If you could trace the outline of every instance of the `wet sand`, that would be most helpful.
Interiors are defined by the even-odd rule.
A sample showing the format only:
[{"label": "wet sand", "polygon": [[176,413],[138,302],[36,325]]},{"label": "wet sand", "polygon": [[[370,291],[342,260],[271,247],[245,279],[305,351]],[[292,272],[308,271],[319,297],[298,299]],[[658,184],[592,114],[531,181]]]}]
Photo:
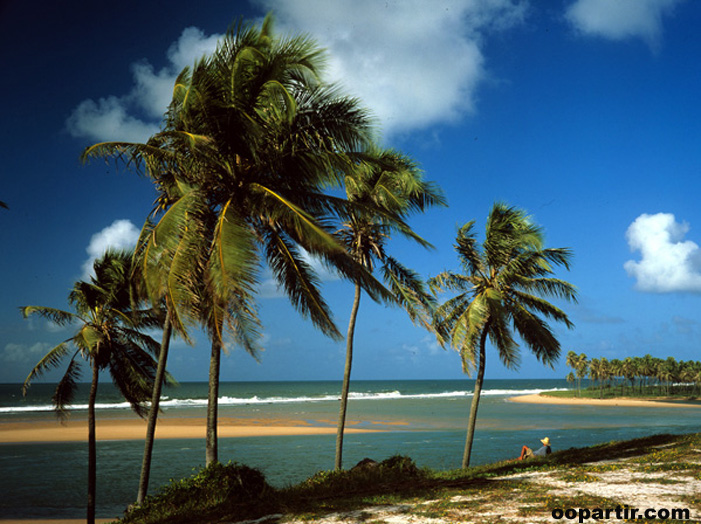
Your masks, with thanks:
[{"label": "wet sand", "polygon": [[[70,420],[62,424],[56,421],[44,420],[13,422],[0,424],[0,443],[76,442],[87,441],[87,420]],[[219,437],[285,436],[306,435],[335,434],[336,430],[335,426],[315,425],[306,421],[287,419],[220,418],[218,430]],[[139,419],[120,418],[97,420],[96,433],[98,440],[137,440],[145,438],[146,422]],[[156,439],[204,439],[206,433],[205,418],[167,418],[159,419],[156,430]],[[360,433],[371,432],[376,430],[348,427],[346,433]]]},{"label": "wet sand", "polygon": [[630,398],[601,399],[577,398],[566,398],[550,396],[538,394],[532,394],[513,397],[509,398],[509,401],[521,403],[544,404],[571,405],[606,406],[637,407],[670,407],[685,408],[692,407],[701,408],[701,402],[695,401],[653,400],[642,400]]}]

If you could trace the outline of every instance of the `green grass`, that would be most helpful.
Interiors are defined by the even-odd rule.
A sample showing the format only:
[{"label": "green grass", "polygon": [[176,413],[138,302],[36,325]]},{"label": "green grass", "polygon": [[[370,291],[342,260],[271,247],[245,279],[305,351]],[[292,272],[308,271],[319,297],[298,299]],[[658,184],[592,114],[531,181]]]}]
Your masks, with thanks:
[{"label": "green grass", "polygon": [[604,388],[603,393],[597,386],[585,388],[579,391],[575,389],[560,391],[552,391],[542,392],[541,395],[562,398],[606,399],[623,398],[621,397],[643,400],[660,400],[683,401],[699,401],[698,397],[691,396],[687,393],[674,392],[668,395],[662,388],[647,386],[642,392],[637,388],[625,387],[622,392],[621,387],[608,387]]},{"label": "green grass", "polygon": [[[544,514],[555,508],[580,507],[613,507],[624,502],[585,495],[573,497],[557,496],[535,484],[504,476],[519,473],[548,472],[569,483],[595,482],[600,474],[621,469],[623,464],[598,462],[627,459],[629,467],[637,468],[642,472],[674,472],[690,478],[701,475],[697,449],[701,449],[701,434],[685,435],[659,435],[621,442],[612,442],[591,447],[559,451],[546,458],[523,461],[508,461],[471,468],[440,472],[418,468],[409,457],[394,456],[373,467],[338,472],[332,471],[320,472],[299,484],[282,489],[270,487],[260,472],[242,465],[232,464],[209,467],[187,479],[172,482],[119,522],[126,523],[211,523],[252,519],[275,513],[304,520],[317,518],[332,512],[366,511],[361,516],[365,522],[383,522],[365,510],[373,506],[390,505],[407,505],[405,511],[414,516],[439,518],[459,522],[467,513],[480,514],[504,507],[505,500],[522,515]],[[697,505],[696,498],[689,498],[690,505]]]}]

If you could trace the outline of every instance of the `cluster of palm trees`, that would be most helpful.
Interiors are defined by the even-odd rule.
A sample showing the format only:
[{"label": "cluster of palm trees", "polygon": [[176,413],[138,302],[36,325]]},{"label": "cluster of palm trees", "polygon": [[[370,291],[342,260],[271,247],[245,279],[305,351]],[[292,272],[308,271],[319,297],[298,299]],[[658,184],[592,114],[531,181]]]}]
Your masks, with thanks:
[{"label": "cluster of palm trees", "polygon": [[581,396],[581,379],[588,377],[594,387],[598,387],[599,396],[603,397],[605,393],[620,396],[629,394],[646,395],[674,395],[697,396],[701,395],[701,361],[678,361],[671,356],[665,359],[654,357],[648,354],[642,357],[628,357],[621,359],[594,358],[590,360],[584,353],[578,355],[573,351],[569,351],[566,358],[566,364],[574,370],[567,375],[568,382],[577,382],[576,394]]},{"label": "cluster of palm trees", "polygon": [[[91,364],[92,374],[89,416],[89,473],[88,522],[95,522],[95,395],[100,370],[106,370],[137,412],[149,418],[137,502],[142,502],[147,492],[155,428],[171,337],[176,334],[191,341],[191,329],[202,328],[211,342],[207,412],[206,465],[218,461],[217,434],[220,352],[233,342],[254,356],[259,352],[262,329],[255,296],[265,264],[299,313],[332,339],[343,338],[322,295],[319,278],[306,257],[313,256],[354,285],[355,293],[346,338],[347,352],[338,423],[335,466],[341,469],[344,430],[357,314],[362,293],[379,302],[404,308],[414,322],[435,332],[440,342],[460,351],[465,372],[478,368],[477,380],[463,465],[467,468],[485,365],[485,343],[489,337],[507,367],[517,366],[519,351],[510,326],[543,363],[550,365],[559,357],[560,345],[542,317],[571,325],[564,312],[542,299],[550,295],[574,301],[575,291],[570,284],[550,277],[555,266],[568,266],[569,250],[544,248],[542,231],[522,211],[497,203],[488,217],[485,243],[478,247],[472,222],[459,229],[456,248],[464,273],[444,272],[427,283],[389,254],[386,241],[397,233],[425,247],[431,246],[405,222],[413,214],[446,202],[439,187],[424,180],[416,164],[407,155],[379,147],[369,114],[357,101],[322,81],[323,52],[305,36],[280,37],[274,34],[270,15],[258,26],[239,23],[231,28],[213,53],[179,74],[161,131],[144,143],[104,142],[85,149],[83,160],[102,158],[123,163],[153,180],[158,195],[132,254],[109,252],[95,263],[95,275],[87,282],[78,282],[68,298],[76,313],[35,306],[23,307],[24,315],[39,314],[55,322],[78,327],[75,335],[47,353],[31,372],[24,385],[69,357],[69,366],[53,397],[59,412],[69,405],[79,377],[80,357]],[[160,345],[142,332],[153,326],[163,330]],[[437,307],[437,292],[452,291],[457,295]]]}]

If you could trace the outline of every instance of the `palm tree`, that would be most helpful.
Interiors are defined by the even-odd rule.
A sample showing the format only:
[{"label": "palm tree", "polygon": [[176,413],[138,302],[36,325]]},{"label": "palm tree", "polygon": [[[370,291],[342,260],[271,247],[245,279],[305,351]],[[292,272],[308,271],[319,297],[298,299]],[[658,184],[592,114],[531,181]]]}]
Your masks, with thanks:
[{"label": "palm tree", "polygon": [[624,378],[630,382],[631,388],[632,392],[634,387],[634,382],[636,374],[635,364],[632,357],[627,357],[623,359],[621,366],[621,372]]},{"label": "palm tree", "polygon": [[[425,313],[432,307],[434,300],[425,288],[424,283],[415,272],[407,268],[386,252],[386,245],[392,233],[398,233],[428,248],[429,244],[419,237],[404,223],[404,219],[413,212],[422,212],[431,205],[445,205],[445,200],[439,188],[432,183],[424,181],[415,163],[405,156],[395,151],[381,151],[376,154],[376,158],[369,158],[346,177],[345,186],[348,201],[356,206],[351,211],[338,235],[348,252],[355,261],[370,272],[380,266],[385,282],[396,298],[396,302],[404,308],[414,322],[419,322],[429,329],[430,321]],[[335,469],[340,470],[342,466],[343,442],[353,354],[354,332],[362,290],[361,281],[356,279],[354,299],[349,322],[346,340],[346,355],[336,439]]]},{"label": "palm tree", "polygon": [[576,362],[576,369],[575,371],[577,379],[578,385],[578,389],[581,396],[581,380],[586,377],[589,371],[589,361],[587,355],[581,352]]},{"label": "palm tree", "polygon": [[560,344],[543,317],[573,327],[566,314],[543,298],[550,296],[572,301],[576,300],[576,289],[567,282],[551,277],[554,266],[564,265],[568,269],[571,252],[565,248],[543,248],[543,230],[534,224],[524,212],[497,202],[492,209],[487,220],[486,237],[480,249],[473,228],[474,222],[469,222],[458,231],[456,248],[464,273],[443,272],[429,281],[433,292],[448,290],[458,292],[457,296],[448,300],[436,310],[434,323],[440,344],[449,343],[460,353],[465,373],[476,365],[477,375],[468,426],[462,468],[468,468],[486,361],[486,341],[488,336],[496,348],[503,363],[509,368],[517,367],[519,362],[519,346],[513,335],[514,331],[542,363],[552,366],[560,355]]},{"label": "palm tree", "polygon": [[160,194],[156,213],[146,225],[141,248],[146,285],[154,300],[168,299],[173,327],[183,332],[194,322],[203,326],[212,342],[206,454],[206,464],[218,460],[216,429],[220,353],[228,333],[235,342],[254,356],[259,349],[260,325],[254,298],[263,259],[297,310],[330,337],[342,338],[320,293],[317,276],[302,255],[299,247],[333,265],[343,277],[360,280],[364,288],[380,298],[391,299],[389,292],[345,252],[333,237],[328,216],[347,214],[348,203],[326,193],[329,188],[340,187],[346,174],[356,167],[356,154],[369,144],[372,129],[369,118],[357,101],[318,81],[324,54],[308,37],[277,38],[273,35],[271,17],[267,17],[260,28],[241,24],[231,28],[214,53],[179,74],[162,132],[155,135],[145,144],[117,143],[96,144],[84,152],[83,158],[113,157],[142,168],[155,182]]},{"label": "palm tree", "polygon": [[34,379],[68,359],[68,366],[54,393],[53,400],[59,417],[64,417],[74,397],[80,375],[81,360],[88,360],[91,371],[91,381],[88,405],[88,488],[87,523],[95,523],[96,463],[95,405],[100,371],[108,370],[115,385],[137,414],[144,416],[147,409],[141,404],[149,399],[157,364],[150,354],[158,349],[158,344],[140,330],[158,325],[157,317],[149,310],[135,310],[130,290],[131,254],[123,251],[109,251],[94,263],[95,276],[88,282],[78,281],[69,295],[69,301],[75,312],[39,306],[28,306],[21,308],[24,318],[35,313],[59,325],[76,325],[77,330],[74,335],[49,351],[31,371],[24,383],[24,394]]},{"label": "palm tree", "polygon": [[570,383],[574,384],[576,379],[575,376],[574,372],[570,372],[566,375],[566,379],[568,383]]},{"label": "palm tree", "polygon": [[653,377],[655,368],[654,359],[650,354],[646,354],[641,358],[640,363],[640,373],[645,379],[645,386],[648,387],[649,383],[648,379]]},{"label": "palm tree", "polygon": [[[570,350],[566,356],[566,365],[576,371],[578,366],[579,358],[575,351]],[[568,382],[570,381],[569,378],[572,374],[572,378],[571,382],[574,382],[575,377],[574,373],[570,373],[567,377]],[[579,387],[579,381],[577,384],[577,396],[581,395],[580,394]]]},{"label": "palm tree", "polygon": [[603,398],[603,394],[604,382],[606,378],[606,372],[607,364],[604,358],[593,358],[590,363],[589,370],[590,376],[592,381],[599,382],[599,398]]}]

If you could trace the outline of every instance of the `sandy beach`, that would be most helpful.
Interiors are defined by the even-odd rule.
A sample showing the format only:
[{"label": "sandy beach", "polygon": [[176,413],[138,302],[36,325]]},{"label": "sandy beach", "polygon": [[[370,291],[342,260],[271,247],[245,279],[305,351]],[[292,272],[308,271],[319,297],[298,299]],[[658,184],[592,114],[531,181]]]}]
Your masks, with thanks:
[{"label": "sandy beach", "polygon": [[666,407],[685,408],[692,407],[701,408],[701,402],[684,402],[657,400],[643,400],[628,398],[604,399],[563,398],[537,394],[531,394],[512,397],[508,399],[510,402],[540,404],[575,405],[604,406],[639,407]]},{"label": "sandy beach", "polygon": [[[83,420],[70,420],[62,424],[55,421],[42,420],[29,422],[14,422],[0,424],[0,443],[76,442],[87,441],[87,422]],[[336,429],[333,425],[325,426],[314,425],[305,421],[289,419],[220,418],[218,431],[220,437],[284,436],[305,435],[335,434]],[[120,418],[98,420],[96,431],[98,440],[138,440],[145,438],[146,422],[139,419]],[[161,418],[158,422],[156,432],[156,439],[205,439],[205,418]],[[353,428],[346,428],[347,433],[363,433],[377,430]]]}]

